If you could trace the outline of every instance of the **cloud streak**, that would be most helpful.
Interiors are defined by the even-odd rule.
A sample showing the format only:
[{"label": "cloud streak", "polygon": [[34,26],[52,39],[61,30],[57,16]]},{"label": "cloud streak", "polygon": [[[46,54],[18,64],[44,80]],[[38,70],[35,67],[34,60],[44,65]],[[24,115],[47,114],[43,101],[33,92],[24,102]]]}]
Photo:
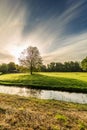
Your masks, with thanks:
[{"label": "cloud streak", "polygon": [[47,54],[43,57],[45,62],[45,63],[49,63],[51,61],[59,62],[62,61],[60,62],[68,61],[72,61],[70,60],[77,61],[81,61],[87,54],[87,36],[86,38],[87,34],[87,33],[85,33],[77,36],[73,36],[69,38],[67,38],[66,43],[66,44],[69,43],[69,44],[60,48],[53,52]]},{"label": "cloud streak", "polygon": [[[33,5],[31,0],[27,1],[28,0],[22,1],[24,0],[3,0],[5,1],[0,1],[0,35],[0,47],[2,51],[3,49],[3,54],[1,51],[1,61],[7,62],[6,58],[7,52],[10,52],[7,57],[10,57],[8,58],[9,60],[8,61],[12,60],[17,62],[17,60],[19,56],[21,51],[28,46],[32,45],[33,46],[37,46],[39,49],[43,58],[45,63],[48,63],[52,61],[57,61],[55,62],[70,60],[80,60],[86,56],[87,55],[86,51],[87,45],[87,40],[86,35],[87,37],[87,31],[85,30],[79,32],[81,33],[75,33],[75,29],[73,33],[73,31],[68,29],[69,28],[71,23],[76,24],[72,22],[78,17],[78,21],[80,19],[80,15],[83,10],[84,3],[86,5],[85,0],[83,1],[80,0],[76,2],[72,0],[70,3],[68,0],[65,2],[61,2],[61,3],[56,0],[51,0],[51,2],[48,0],[47,1],[40,3],[41,2],[40,0],[36,0]],[[62,4],[63,6],[65,8],[62,8]],[[38,5],[38,2],[41,4]],[[54,5],[49,5],[52,4]]]}]

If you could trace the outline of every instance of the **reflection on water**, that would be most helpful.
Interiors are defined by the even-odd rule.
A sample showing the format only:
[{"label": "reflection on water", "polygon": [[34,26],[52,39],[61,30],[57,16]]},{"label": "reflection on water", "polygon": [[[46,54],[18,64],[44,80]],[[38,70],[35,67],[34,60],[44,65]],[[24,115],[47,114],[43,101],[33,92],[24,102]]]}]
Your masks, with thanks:
[{"label": "reflection on water", "polygon": [[75,93],[63,92],[59,91],[45,90],[41,90],[31,89],[18,87],[6,86],[2,86],[1,84],[0,89],[0,93],[10,94],[14,94],[22,96],[30,97],[34,97],[42,99],[52,99],[66,101],[74,102],[79,103],[87,103],[87,94],[79,93]]}]

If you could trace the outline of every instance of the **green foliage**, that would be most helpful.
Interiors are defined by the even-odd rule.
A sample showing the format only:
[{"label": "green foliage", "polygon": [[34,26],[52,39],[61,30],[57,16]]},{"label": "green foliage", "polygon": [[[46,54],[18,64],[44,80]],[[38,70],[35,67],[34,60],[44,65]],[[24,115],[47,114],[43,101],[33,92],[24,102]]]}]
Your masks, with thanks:
[{"label": "green foliage", "polygon": [[20,73],[25,73],[29,71],[28,68],[27,68],[23,66],[16,65],[16,71]]},{"label": "green foliage", "polygon": [[11,73],[17,72],[15,63],[14,62],[10,62],[8,65],[8,72]]},{"label": "green foliage", "polygon": [[85,130],[86,127],[87,129],[87,127],[84,123],[84,122],[79,121],[79,124],[78,125],[80,130]]},{"label": "green foliage", "polygon": [[57,126],[59,125],[52,125],[52,130],[59,130],[61,129]]},{"label": "green foliage", "polygon": [[28,72],[28,69],[26,67],[22,66],[20,66],[16,64],[13,62],[9,62],[8,64],[4,63],[0,65],[0,73],[4,74],[5,73],[17,73],[24,72]]},{"label": "green foliage", "polygon": [[[47,72],[45,71],[50,72],[81,72],[82,70],[80,66],[80,63],[71,61],[70,62],[66,62],[62,63],[58,62],[52,62],[46,66],[44,66],[46,65],[42,66],[42,70],[41,68],[42,72]],[[43,67],[44,67],[44,68],[43,69]]]},{"label": "green foliage", "polygon": [[8,71],[8,67],[7,64],[4,63],[0,65],[0,72],[5,73],[9,72]]},{"label": "green foliage", "polygon": [[[32,71],[37,72],[41,72],[39,71],[44,72],[78,72],[87,71],[87,57],[84,59],[83,59],[81,63],[77,62],[73,62],[73,61],[61,63],[59,62],[52,62],[48,64],[47,65],[47,66],[42,64],[42,59],[40,55],[39,50],[35,47],[29,47],[23,51],[22,54],[22,55],[19,59],[20,63],[23,65],[19,66],[21,65],[17,65],[13,62],[11,62],[7,64],[1,64],[0,67],[0,72],[3,73],[16,73],[25,72],[29,72],[29,70],[32,74]],[[27,52],[27,56],[26,58],[26,54]],[[32,53],[32,57],[31,55]]]},{"label": "green foliage", "polygon": [[81,65],[83,70],[86,71],[87,71],[87,56],[86,58],[82,60]]},{"label": "green foliage", "polygon": [[61,114],[56,114],[55,117],[56,119],[62,121],[62,122],[66,122],[67,120],[66,116],[65,116]]}]

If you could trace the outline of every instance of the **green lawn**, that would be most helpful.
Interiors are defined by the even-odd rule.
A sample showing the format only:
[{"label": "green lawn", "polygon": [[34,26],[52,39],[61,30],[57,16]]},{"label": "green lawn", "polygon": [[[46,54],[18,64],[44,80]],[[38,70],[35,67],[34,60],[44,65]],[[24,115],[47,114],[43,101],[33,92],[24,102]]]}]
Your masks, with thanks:
[{"label": "green lawn", "polygon": [[8,74],[0,75],[0,84],[11,85],[17,85],[30,87],[34,88],[47,89],[62,90],[70,91],[81,92],[87,92],[87,73],[54,73],[48,72],[50,73],[46,72],[48,73],[35,73],[32,75],[27,74],[29,73],[13,74]]}]

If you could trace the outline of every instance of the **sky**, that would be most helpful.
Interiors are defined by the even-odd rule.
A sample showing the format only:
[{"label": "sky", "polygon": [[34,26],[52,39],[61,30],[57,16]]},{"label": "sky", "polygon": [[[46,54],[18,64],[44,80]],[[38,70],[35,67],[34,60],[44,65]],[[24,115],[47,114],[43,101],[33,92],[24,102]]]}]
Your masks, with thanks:
[{"label": "sky", "polygon": [[7,63],[11,61],[18,63],[18,59],[20,56],[21,52],[29,46],[36,46],[39,50],[45,64],[47,64],[51,62],[55,62],[76,61],[80,61],[87,56],[87,0],[0,0],[0,63]]}]

